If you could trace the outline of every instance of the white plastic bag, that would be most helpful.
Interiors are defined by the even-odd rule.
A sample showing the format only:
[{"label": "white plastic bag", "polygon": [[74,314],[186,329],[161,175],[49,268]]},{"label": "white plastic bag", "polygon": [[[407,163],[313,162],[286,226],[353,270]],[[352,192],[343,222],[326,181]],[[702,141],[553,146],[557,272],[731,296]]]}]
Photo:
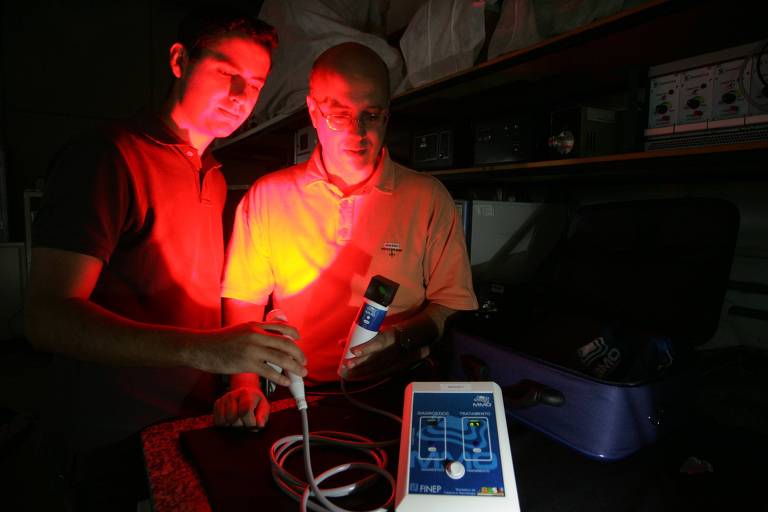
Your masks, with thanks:
[{"label": "white plastic bag", "polygon": [[473,66],[485,39],[484,1],[462,0],[427,0],[413,16],[401,38],[400,43],[406,66],[407,74],[397,93],[440,78]]},{"label": "white plastic bag", "polygon": [[402,59],[397,49],[389,45],[383,36],[385,12],[388,2],[384,0],[265,0],[258,17],[274,26],[278,32],[279,44],[273,55],[272,68],[247,127],[251,128],[274,117],[294,112],[305,106],[305,99],[308,92],[308,76],[315,59],[325,50],[342,42],[355,41],[368,46],[380,55],[389,68],[391,90],[395,89],[402,79]]},{"label": "white plastic bag", "polygon": [[624,0],[534,0],[537,27],[541,35],[546,38],[569,31],[591,22],[619,11],[623,8]]},{"label": "white plastic bag", "polygon": [[501,54],[532,45],[543,39],[537,28],[533,0],[505,0],[502,4],[500,17],[489,43],[487,55],[489,61]]},{"label": "white plastic bag", "polygon": [[[489,42],[488,55],[489,60],[505,53],[530,46],[544,39],[569,31],[603,17],[619,11],[625,7],[625,0],[504,0],[499,21]],[[641,2],[634,0],[628,0],[627,4],[633,5]]]}]

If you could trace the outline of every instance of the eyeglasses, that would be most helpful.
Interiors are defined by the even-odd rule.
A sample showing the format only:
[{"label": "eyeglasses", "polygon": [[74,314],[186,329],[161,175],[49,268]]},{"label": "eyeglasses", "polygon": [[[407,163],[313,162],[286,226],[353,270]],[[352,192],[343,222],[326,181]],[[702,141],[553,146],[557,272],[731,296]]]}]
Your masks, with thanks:
[{"label": "eyeglasses", "polygon": [[356,122],[365,128],[373,129],[377,129],[383,126],[388,119],[389,113],[385,110],[380,113],[366,112],[361,113],[359,116],[355,117],[348,114],[325,114],[318,104],[317,109],[325,120],[328,128],[334,131],[345,131],[351,126],[353,122]]}]

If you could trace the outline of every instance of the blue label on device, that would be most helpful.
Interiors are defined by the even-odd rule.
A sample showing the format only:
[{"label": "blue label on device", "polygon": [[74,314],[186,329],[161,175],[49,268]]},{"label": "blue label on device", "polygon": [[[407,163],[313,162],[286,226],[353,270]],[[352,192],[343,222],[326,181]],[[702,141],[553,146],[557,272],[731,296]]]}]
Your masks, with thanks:
[{"label": "blue label on device", "polygon": [[[499,438],[496,426],[496,413],[493,394],[486,392],[452,393],[435,393],[426,392],[413,394],[408,489],[410,494],[431,494],[500,497],[506,495],[500,458]],[[446,473],[450,463],[458,464],[464,468],[464,473],[451,477]]]},{"label": "blue label on device", "polygon": [[357,320],[357,325],[367,330],[374,332],[378,331],[386,315],[387,310],[378,308],[371,304],[366,302],[360,310]]}]

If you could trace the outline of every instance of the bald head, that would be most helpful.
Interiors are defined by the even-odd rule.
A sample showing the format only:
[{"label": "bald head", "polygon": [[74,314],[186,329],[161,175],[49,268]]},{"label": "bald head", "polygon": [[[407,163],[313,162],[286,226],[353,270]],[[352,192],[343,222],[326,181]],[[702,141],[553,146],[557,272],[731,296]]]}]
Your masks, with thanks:
[{"label": "bald head", "polygon": [[307,98],[308,113],[318,135],[321,157],[331,181],[346,195],[363,183],[372,175],[379,161],[386,131],[390,96],[388,70],[386,65],[376,52],[361,44],[349,42],[335,46],[322,53],[316,60],[310,75],[310,89]]},{"label": "bald head", "polygon": [[[347,42],[332,47],[323,52],[315,61],[310,74],[309,81],[310,95],[323,89],[326,82],[330,80],[341,79],[348,82],[361,83],[366,83],[373,87],[379,89],[389,102],[389,74],[387,66],[378,54],[367,46],[353,42]],[[326,98],[316,98],[321,102]]]}]

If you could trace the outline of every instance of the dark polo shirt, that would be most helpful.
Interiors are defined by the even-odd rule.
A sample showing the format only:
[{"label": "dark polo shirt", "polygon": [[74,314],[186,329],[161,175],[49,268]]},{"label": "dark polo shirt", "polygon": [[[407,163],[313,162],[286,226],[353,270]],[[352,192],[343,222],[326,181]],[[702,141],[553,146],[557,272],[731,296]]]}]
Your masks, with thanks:
[{"label": "dark polo shirt", "polygon": [[[201,158],[195,149],[178,138],[156,117],[141,117],[125,123],[116,123],[71,145],[61,155],[46,187],[45,196],[33,226],[33,246],[61,249],[97,257],[105,263],[90,300],[126,318],[154,324],[207,329],[221,326],[220,283],[223,260],[222,214],[227,188],[218,164],[208,153]],[[174,416],[210,412],[214,395],[214,376],[186,368],[127,368],[79,363],[67,378],[74,382],[58,383],[67,389],[68,414],[74,417],[73,431],[88,432],[86,445],[119,439],[153,422]]]}]

